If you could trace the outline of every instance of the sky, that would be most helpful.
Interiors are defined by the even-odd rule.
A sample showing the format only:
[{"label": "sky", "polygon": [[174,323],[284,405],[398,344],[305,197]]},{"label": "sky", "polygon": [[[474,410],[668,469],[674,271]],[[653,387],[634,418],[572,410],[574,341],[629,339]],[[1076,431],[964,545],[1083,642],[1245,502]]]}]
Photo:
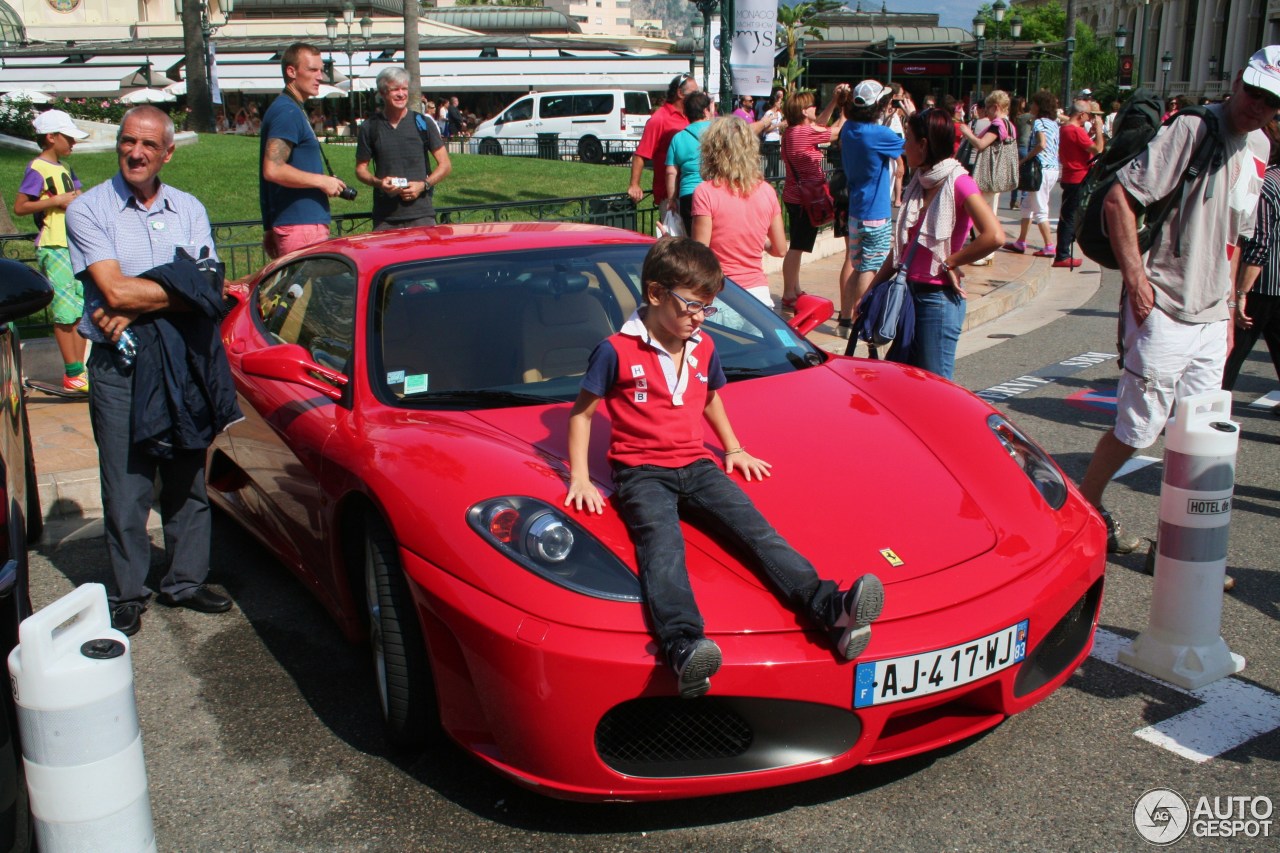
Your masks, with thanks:
[{"label": "sky", "polygon": [[[950,0],[946,3],[941,0],[862,0],[863,11],[879,11],[882,1],[890,12],[912,12],[937,13],[940,17],[939,23],[943,26],[961,27],[968,29],[982,0]],[[858,0],[845,0],[850,9],[857,7]]]}]

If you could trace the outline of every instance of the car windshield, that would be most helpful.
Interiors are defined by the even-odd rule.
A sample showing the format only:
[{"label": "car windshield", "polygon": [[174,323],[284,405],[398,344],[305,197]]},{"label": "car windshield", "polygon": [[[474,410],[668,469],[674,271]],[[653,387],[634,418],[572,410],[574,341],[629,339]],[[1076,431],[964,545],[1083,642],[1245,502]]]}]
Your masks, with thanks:
[{"label": "car windshield", "polygon": [[[419,407],[488,408],[573,400],[595,344],[617,331],[639,304],[641,267],[648,245],[636,244],[483,254],[393,265],[376,278],[370,342],[373,386],[386,401]],[[713,336],[729,381],[793,371],[821,363],[826,356],[787,326],[769,308],[731,282],[714,301],[719,311],[701,327]]]}]

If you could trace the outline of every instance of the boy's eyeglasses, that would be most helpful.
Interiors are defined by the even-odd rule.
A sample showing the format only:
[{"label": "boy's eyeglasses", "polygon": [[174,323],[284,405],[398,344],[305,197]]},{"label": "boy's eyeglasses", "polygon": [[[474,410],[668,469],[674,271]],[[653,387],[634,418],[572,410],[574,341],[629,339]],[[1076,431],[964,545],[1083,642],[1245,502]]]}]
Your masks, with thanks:
[{"label": "boy's eyeglasses", "polygon": [[1248,84],[1243,84],[1243,92],[1253,99],[1264,102],[1269,109],[1280,110],[1280,97],[1264,89]]},{"label": "boy's eyeglasses", "polygon": [[683,314],[691,316],[701,312],[705,318],[709,318],[715,315],[720,310],[717,306],[705,304],[694,300],[688,300],[676,294],[669,288],[665,289],[669,295],[684,305]]}]

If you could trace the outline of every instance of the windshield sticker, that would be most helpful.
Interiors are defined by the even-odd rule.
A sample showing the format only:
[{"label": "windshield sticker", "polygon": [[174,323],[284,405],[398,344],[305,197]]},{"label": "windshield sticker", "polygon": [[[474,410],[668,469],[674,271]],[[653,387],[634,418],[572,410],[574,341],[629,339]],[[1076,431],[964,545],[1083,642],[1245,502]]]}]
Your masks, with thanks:
[{"label": "windshield sticker", "polygon": [[795,339],[788,329],[775,329],[775,333],[783,346],[788,348],[796,345]]},{"label": "windshield sticker", "polygon": [[410,394],[422,393],[428,391],[428,374],[413,374],[404,377],[404,394]]},{"label": "windshield sticker", "polygon": [[389,385],[402,384],[405,380],[405,374],[404,370],[399,370],[397,371],[391,371],[387,373],[386,382]]}]

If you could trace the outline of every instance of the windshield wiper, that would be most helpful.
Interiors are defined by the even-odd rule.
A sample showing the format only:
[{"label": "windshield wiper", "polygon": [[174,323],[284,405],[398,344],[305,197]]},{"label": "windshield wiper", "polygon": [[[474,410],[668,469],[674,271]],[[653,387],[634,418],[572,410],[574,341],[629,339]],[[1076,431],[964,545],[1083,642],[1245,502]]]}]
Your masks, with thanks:
[{"label": "windshield wiper", "polygon": [[743,367],[724,367],[723,370],[727,379],[755,378],[767,375],[765,371],[761,368]]},{"label": "windshield wiper", "polygon": [[404,400],[428,402],[473,403],[506,403],[526,405],[547,405],[565,401],[565,398],[557,396],[546,396],[496,389],[473,389],[429,392],[405,395]]}]

